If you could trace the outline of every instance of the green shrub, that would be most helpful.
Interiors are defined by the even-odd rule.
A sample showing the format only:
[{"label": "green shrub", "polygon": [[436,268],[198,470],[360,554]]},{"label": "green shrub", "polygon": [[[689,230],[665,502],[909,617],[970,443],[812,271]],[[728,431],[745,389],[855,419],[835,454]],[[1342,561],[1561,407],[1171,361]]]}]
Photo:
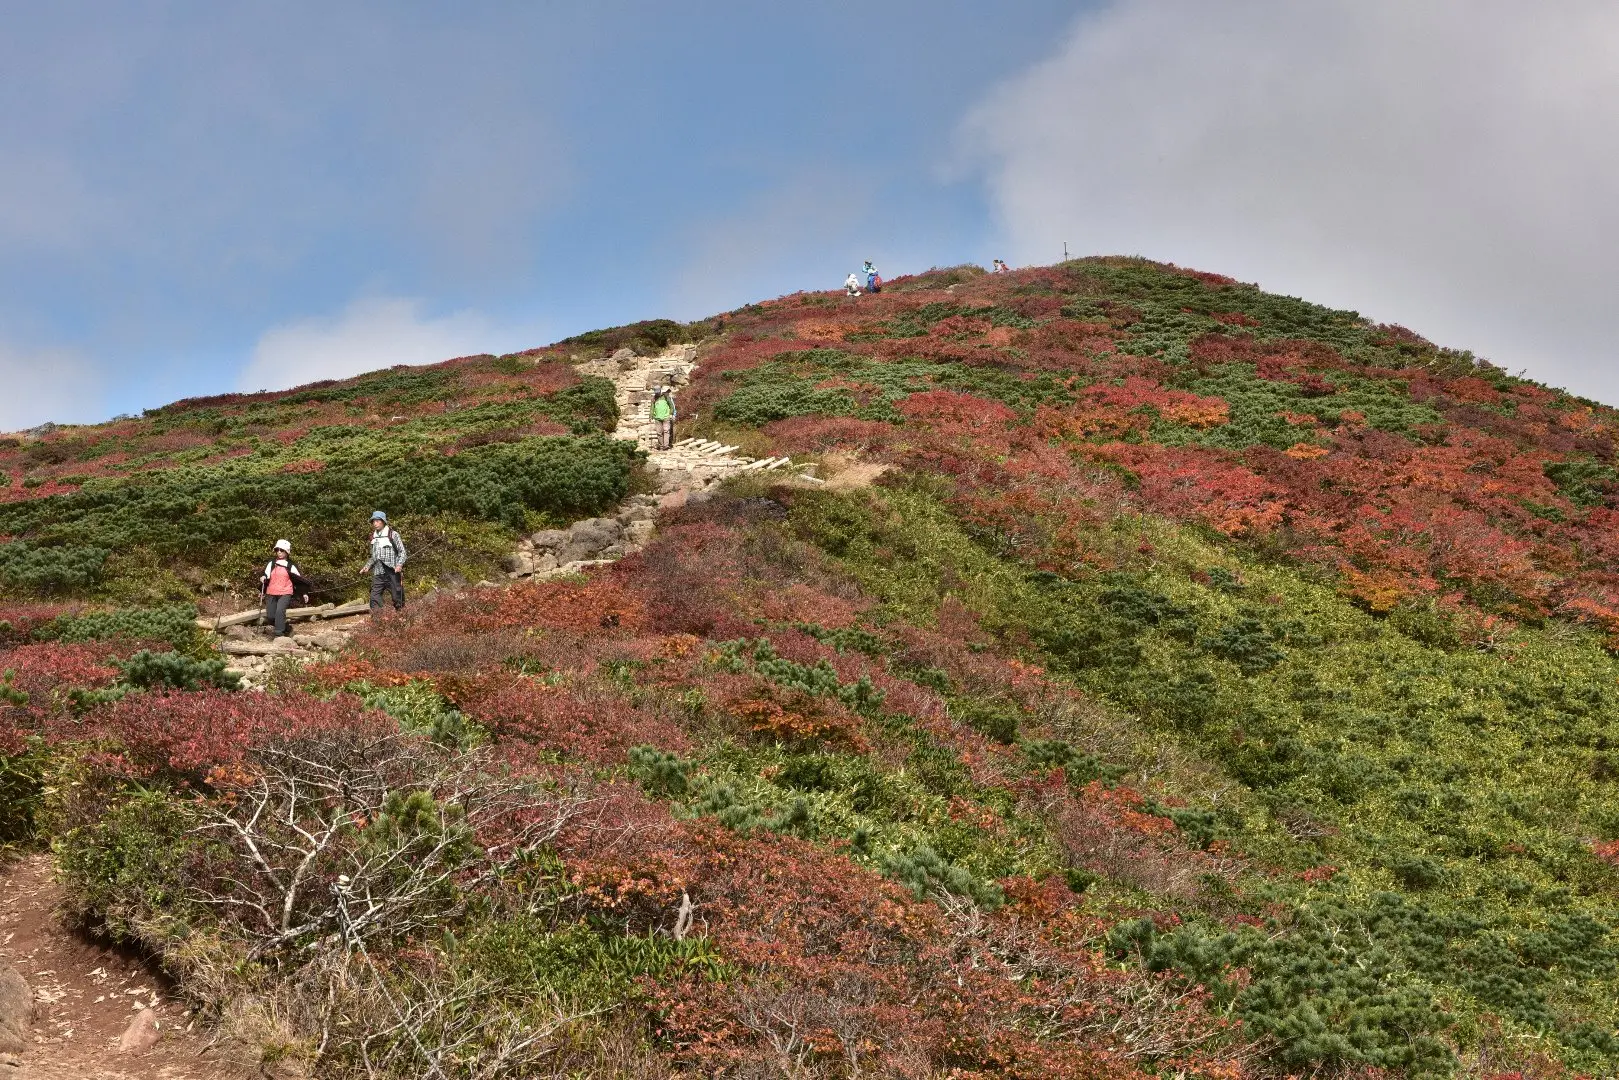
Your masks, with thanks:
[{"label": "green shrub", "polygon": [[[446,515],[489,521],[520,530],[535,512],[566,520],[598,512],[623,500],[638,451],[630,443],[606,438],[540,437],[470,448],[452,456],[421,452],[397,459],[368,459],[313,473],[254,473],[247,464],[173,469],[133,480],[88,487],[75,493],[0,506],[0,530],[27,537],[0,547],[0,581],[21,577],[31,588],[85,591],[98,580],[109,549],[163,565],[177,561],[212,567],[238,544],[262,545],[269,538],[284,534],[298,543],[305,564],[349,535],[380,501],[395,515]],[[43,545],[70,542],[84,547],[47,547]]]},{"label": "green shrub", "polygon": [[183,690],[198,690],[209,686],[227,690],[240,690],[240,676],[226,671],[226,663],[220,659],[198,659],[175,652],[154,653],[143,649],[126,660],[113,662],[120,672],[119,681],[129,687],[144,690],[164,688]]},{"label": "green shrub", "polygon": [[1577,506],[1587,508],[1602,505],[1610,498],[1619,493],[1619,470],[1612,466],[1586,461],[1547,462],[1543,467],[1544,475],[1554,483],[1562,494]]},{"label": "green shrub", "polygon": [[555,927],[550,918],[524,914],[504,919],[481,921],[459,941],[454,958],[459,969],[492,979],[526,995],[550,993],[584,1008],[611,1007],[634,995],[636,981],[641,978],[666,979],[691,970],[715,979],[725,976],[725,963],[707,938],[695,936],[680,940],[664,935],[629,936],[579,923]]},{"label": "green shrub", "polygon": [[36,640],[51,640],[74,643],[113,639],[165,642],[178,651],[193,652],[203,645],[204,636],[195,623],[196,609],[191,605],[182,604],[147,608],[131,608],[59,616],[32,632]]},{"label": "green shrub", "polygon": [[919,898],[935,893],[944,893],[969,898],[982,907],[992,910],[1004,904],[1004,895],[998,884],[978,880],[964,868],[949,863],[929,846],[919,846],[907,852],[884,856],[879,862],[883,872],[906,886]]},{"label": "green shrub", "polygon": [[[49,753],[40,741],[34,740],[26,743],[12,754],[0,754],[0,852],[9,847],[30,842],[35,836],[36,819],[41,807],[46,771],[50,761]],[[26,704],[27,696],[10,687],[8,671],[6,679],[0,679],[0,701],[15,705]]]},{"label": "green shrub", "polygon": [[188,868],[192,859],[203,847],[190,806],[160,791],[137,791],[99,811],[96,820],[69,829],[53,841],[57,868],[74,917],[117,940],[154,946],[145,933],[151,917],[159,914],[184,920],[189,911]]},{"label": "green shrub", "polygon": [[485,732],[457,709],[427,681],[415,680],[400,686],[376,687],[363,681],[349,684],[344,688],[360,695],[367,707],[381,710],[398,721],[403,729],[426,736],[442,746],[467,749],[483,741]]},{"label": "green shrub", "polygon": [[1019,725],[1019,715],[1014,707],[998,702],[984,702],[956,699],[950,703],[950,711],[953,717],[966,723],[989,738],[1005,745],[1013,745],[1017,740]]},{"label": "green shrub", "polygon": [[650,746],[636,746],[629,749],[628,756],[631,775],[650,793],[658,796],[678,798],[688,792],[691,763],[675,755]]},{"label": "green shrub", "polygon": [[[54,593],[86,590],[100,581],[110,551],[103,547],[65,544],[60,546],[43,546],[23,539],[0,544],[0,584],[21,591],[41,593]],[[34,504],[19,503],[13,506]]]}]

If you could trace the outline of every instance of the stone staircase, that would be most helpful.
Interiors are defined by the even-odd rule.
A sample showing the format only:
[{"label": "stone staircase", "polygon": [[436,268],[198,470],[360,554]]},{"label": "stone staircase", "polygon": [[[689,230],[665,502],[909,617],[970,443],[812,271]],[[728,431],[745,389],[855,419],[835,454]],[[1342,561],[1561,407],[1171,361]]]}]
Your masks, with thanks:
[{"label": "stone staircase", "polygon": [[656,388],[666,385],[674,387],[677,404],[680,387],[688,385],[695,367],[696,345],[676,345],[657,357],[643,358],[624,348],[609,357],[577,364],[579,374],[606,377],[614,383],[619,419],[614,437],[634,442],[648,453],[647,468],[655,474],[659,494],[706,489],[721,480],[745,472],[792,468],[798,476],[812,483],[820,482],[786,457],[757,459],[738,452],[739,448],[701,439],[681,439],[669,450],[657,450],[657,430],[649,413]]}]

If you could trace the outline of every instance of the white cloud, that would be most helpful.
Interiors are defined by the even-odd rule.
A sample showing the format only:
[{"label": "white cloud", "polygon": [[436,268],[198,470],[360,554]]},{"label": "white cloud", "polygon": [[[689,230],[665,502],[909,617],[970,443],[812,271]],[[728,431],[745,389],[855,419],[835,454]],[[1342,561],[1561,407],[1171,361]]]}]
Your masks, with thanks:
[{"label": "white cloud", "polygon": [[0,397],[0,432],[21,430],[47,422],[68,423],[94,422],[105,418],[105,388],[91,365],[78,352],[63,348],[26,349],[0,344],[0,385],[5,391]]},{"label": "white cloud", "polygon": [[1607,0],[1566,0],[1531,5],[1514,0],[1229,0],[1122,0],[1077,22],[1054,56],[996,89],[967,118],[962,129],[967,150],[984,164],[995,209],[1017,260],[1051,262],[1062,252],[1140,254],[1222,273],[1410,327],[1444,344],[1474,349],[1501,364],[1590,395],[1619,402],[1619,365],[1612,364],[1611,317],[1619,276],[1619,8]]},{"label": "white cloud", "polygon": [[263,333],[237,383],[241,390],[283,389],[323,379],[339,379],[400,364],[424,364],[487,351],[510,351],[543,340],[537,327],[498,325],[480,313],[464,311],[438,317],[424,316],[419,300],[380,297],[355,300],[338,316],[305,318],[287,322]]}]

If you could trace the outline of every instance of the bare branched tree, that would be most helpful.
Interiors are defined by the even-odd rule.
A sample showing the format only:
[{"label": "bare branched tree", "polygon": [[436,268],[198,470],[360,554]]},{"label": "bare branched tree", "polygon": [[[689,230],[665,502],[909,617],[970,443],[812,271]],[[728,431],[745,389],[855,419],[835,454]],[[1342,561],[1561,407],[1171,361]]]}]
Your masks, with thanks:
[{"label": "bare branched tree", "polygon": [[310,950],[341,936],[348,947],[378,937],[402,940],[461,915],[462,900],[552,843],[564,827],[587,811],[591,801],[576,791],[550,791],[530,779],[505,776],[478,752],[453,752],[408,735],[335,732],[279,742],[254,750],[225,794],[208,805],[202,830],[218,839],[234,856],[195,899],[228,912],[252,944],[250,956],[256,960],[289,948]]},{"label": "bare branched tree", "polygon": [[215,777],[220,796],[206,803],[201,831],[217,841],[213,869],[193,898],[220,911],[249,944],[248,958],[274,963],[306,990],[312,1025],[319,1027],[316,1061],[337,1055],[372,1080],[405,1076],[457,1080],[542,1075],[541,1065],[565,1042],[565,1032],[597,1010],[569,1010],[559,1001],[520,1000],[504,983],[430,966],[431,971],[374,950],[442,929],[465,914],[466,904],[552,844],[566,827],[588,825],[594,802],[576,789],[560,790],[508,772],[482,753],[446,749],[411,735],[357,730],[309,734],[255,748],[230,777]]}]

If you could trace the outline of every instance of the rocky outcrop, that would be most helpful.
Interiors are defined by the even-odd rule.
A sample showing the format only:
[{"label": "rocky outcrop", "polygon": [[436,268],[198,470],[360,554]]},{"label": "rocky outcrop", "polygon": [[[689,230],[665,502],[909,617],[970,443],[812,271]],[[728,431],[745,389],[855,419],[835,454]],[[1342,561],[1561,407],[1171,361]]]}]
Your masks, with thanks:
[{"label": "rocky outcrop", "polygon": [[27,982],[10,963],[0,963],[0,1055],[19,1055],[29,1046],[29,1037],[34,1015],[34,995]]},{"label": "rocky outcrop", "polygon": [[564,529],[539,531],[526,538],[508,560],[508,576],[514,578],[537,576],[547,577],[576,571],[603,561],[611,561],[639,550],[650,540],[654,531],[658,500],[656,496],[638,494],[626,501],[615,516],[581,520]]}]

